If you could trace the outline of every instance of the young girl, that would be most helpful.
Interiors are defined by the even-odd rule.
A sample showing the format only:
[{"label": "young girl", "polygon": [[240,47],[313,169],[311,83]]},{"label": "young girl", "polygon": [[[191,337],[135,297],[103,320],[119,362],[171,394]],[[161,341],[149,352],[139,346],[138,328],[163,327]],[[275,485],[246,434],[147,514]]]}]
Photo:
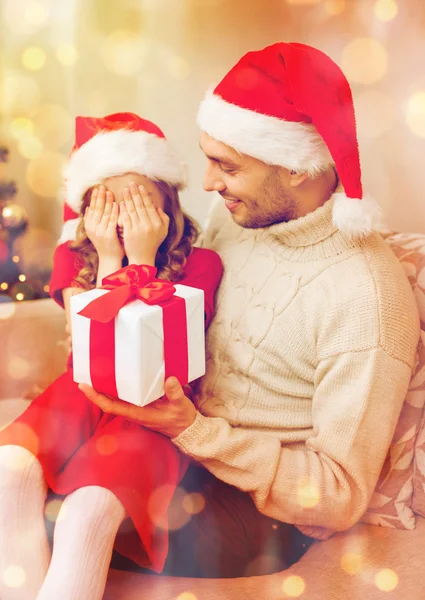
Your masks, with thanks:
[{"label": "young girl", "polygon": [[[121,554],[142,566],[160,572],[167,556],[167,511],[174,492],[186,469],[186,460],[166,437],[120,417],[105,414],[87,399],[74,382],[71,359],[66,372],[35,400],[21,417],[0,434],[0,596],[2,600],[77,600],[102,598],[113,547]],[[157,277],[204,289],[206,326],[213,315],[214,294],[222,273],[220,260],[214,252],[192,247],[198,233],[193,222],[181,209],[177,190],[183,186],[182,169],[163,134],[155,125],[132,114],[124,113],[97,119],[77,118],[76,141],[66,172],[68,212],[75,219],[66,223],[61,245],[57,247],[50,294],[69,312],[70,296],[100,285],[104,277],[129,264],[156,267]],[[55,526],[53,553],[51,557],[43,516],[47,488],[64,497]]]}]

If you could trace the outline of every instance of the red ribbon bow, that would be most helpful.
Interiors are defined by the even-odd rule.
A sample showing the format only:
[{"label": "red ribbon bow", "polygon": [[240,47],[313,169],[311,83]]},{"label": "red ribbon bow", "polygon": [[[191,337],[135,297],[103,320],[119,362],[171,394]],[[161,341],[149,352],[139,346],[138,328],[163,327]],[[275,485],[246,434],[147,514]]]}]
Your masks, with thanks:
[{"label": "red ribbon bow", "polygon": [[176,288],[169,282],[155,279],[156,267],[144,265],[140,266],[130,265],[101,280],[102,288],[110,291],[92,301],[77,314],[90,318],[90,376],[93,388],[112,397],[119,397],[116,380],[115,367],[115,318],[123,306],[137,298],[150,305],[159,305],[161,309],[164,340],[164,353],[165,379],[174,374],[183,386],[189,381],[186,305],[185,300],[175,294]]},{"label": "red ribbon bow", "polygon": [[170,282],[156,279],[156,268],[148,265],[129,265],[103,279],[101,289],[112,290],[108,293],[93,300],[82,310],[78,314],[101,323],[107,323],[113,320],[122,308],[132,300],[139,299],[149,305],[156,305],[161,304],[170,299],[175,293],[176,289]]}]

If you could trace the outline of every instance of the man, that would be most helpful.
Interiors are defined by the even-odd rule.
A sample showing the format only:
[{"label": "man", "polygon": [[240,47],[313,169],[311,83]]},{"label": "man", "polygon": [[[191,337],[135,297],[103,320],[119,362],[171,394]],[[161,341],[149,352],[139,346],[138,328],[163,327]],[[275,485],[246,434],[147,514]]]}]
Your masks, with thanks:
[{"label": "man", "polygon": [[[217,296],[217,312],[207,337],[207,371],[196,394],[198,411],[173,377],[166,382],[166,397],[143,409],[109,399],[82,385],[85,394],[106,411],[127,416],[171,438],[175,445],[201,467],[191,469],[182,484],[189,491],[202,491],[206,506],[185,528],[170,535],[170,557],[165,572],[187,575],[232,576],[282,569],[298,558],[313,538],[321,539],[355,524],[366,510],[387,452],[408,386],[419,336],[418,314],[410,286],[398,262],[379,235],[371,231],[379,213],[374,202],[363,197],[353,103],[349,85],[339,68],[323,53],[306,45],[279,43],[244,56],[201,105],[198,121],[202,130],[200,144],[208,160],[204,184],[205,190],[218,192],[225,201],[214,209],[203,243],[221,254],[225,274]],[[185,564],[175,556],[186,553],[188,558]]]}]

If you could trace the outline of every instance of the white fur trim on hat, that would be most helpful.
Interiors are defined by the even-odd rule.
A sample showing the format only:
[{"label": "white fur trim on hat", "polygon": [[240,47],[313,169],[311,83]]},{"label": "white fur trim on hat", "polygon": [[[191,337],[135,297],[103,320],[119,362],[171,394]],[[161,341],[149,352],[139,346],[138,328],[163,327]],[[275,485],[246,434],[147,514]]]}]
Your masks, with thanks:
[{"label": "white fur trim on hat", "polygon": [[65,168],[66,192],[67,202],[76,213],[80,212],[82,199],[85,193],[90,187],[100,184],[106,178],[129,173],[135,173],[146,176],[150,179],[164,181],[181,189],[185,186],[184,168],[178,157],[166,139],[143,131],[118,130],[109,132],[102,132],[96,135],[72,153]]},{"label": "white fur trim on hat", "polygon": [[306,172],[313,176],[334,163],[330,153],[323,139],[312,124],[285,121],[281,119],[252,111],[227,102],[210,91],[206,95],[199,108],[197,121],[200,128],[213,138],[226,144],[241,153],[259,159],[267,164],[282,166],[298,172]]},{"label": "white fur trim on hat", "polygon": [[67,221],[63,224],[62,231],[59,239],[57,245],[61,245],[63,243],[70,241],[75,241],[76,237],[77,229],[80,221],[80,217],[75,219],[71,219]]},{"label": "white fur trim on hat", "polygon": [[334,225],[343,232],[353,237],[361,237],[376,229],[382,225],[382,210],[374,198],[370,196],[366,195],[361,199],[353,198],[348,198],[344,192],[335,192],[332,197],[334,201],[332,215]]}]

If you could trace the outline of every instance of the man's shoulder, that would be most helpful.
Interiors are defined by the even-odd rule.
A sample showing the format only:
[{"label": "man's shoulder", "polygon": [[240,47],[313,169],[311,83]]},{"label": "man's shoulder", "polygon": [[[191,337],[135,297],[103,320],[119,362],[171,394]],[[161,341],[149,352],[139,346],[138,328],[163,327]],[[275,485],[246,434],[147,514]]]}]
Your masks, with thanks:
[{"label": "man's shoulder", "polygon": [[346,258],[334,263],[329,269],[320,275],[320,285],[327,303],[327,313],[330,317],[326,334],[332,329],[337,336],[340,331],[345,339],[350,339],[350,330],[355,329],[358,334],[356,338],[365,347],[372,339],[391,355],[411,364],[418,340],[419,330],[418,309],[411,285],[400,263],[385,240],[378,234],[372,234],[358,244],[357,249]]}]

